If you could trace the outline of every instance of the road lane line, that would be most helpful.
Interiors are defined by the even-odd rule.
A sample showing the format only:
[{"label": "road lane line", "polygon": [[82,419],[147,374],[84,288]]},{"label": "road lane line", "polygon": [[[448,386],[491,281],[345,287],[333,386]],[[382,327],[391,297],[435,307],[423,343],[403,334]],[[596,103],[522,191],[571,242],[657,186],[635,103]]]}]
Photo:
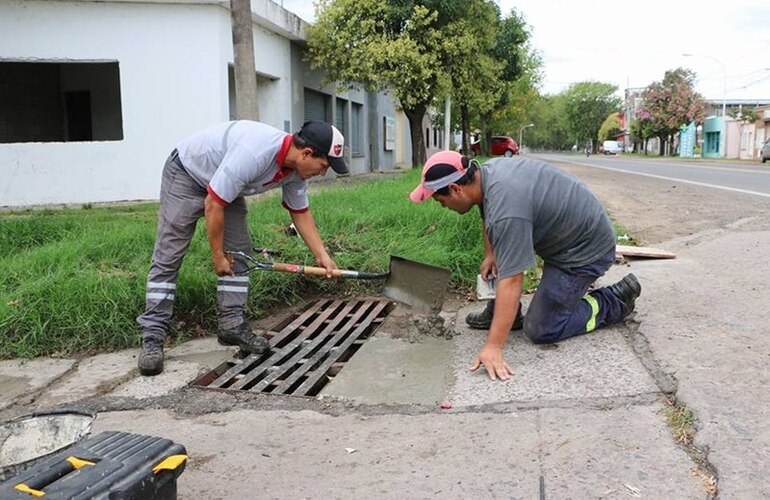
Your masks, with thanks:
[{"label": "road lane line", "polygon": [[740,193],[760,196],[763,197],[770,198],[770,193],[765,193],[741,189],[698,182],[646,173],[637,172],[633,172],[621,169],[601,166],[579,162],[566,160],[558,160],[563,162],[591,168],[595,168],[608,170],[626,174],[637,175],[689,184]]}]

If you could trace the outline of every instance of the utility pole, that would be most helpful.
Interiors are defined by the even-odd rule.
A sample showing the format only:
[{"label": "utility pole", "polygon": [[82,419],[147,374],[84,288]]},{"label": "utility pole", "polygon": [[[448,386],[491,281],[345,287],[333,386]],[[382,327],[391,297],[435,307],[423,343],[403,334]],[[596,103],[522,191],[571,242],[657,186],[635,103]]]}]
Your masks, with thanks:
[{"label": "utility pole", "polygon": [[250,0],[230,0],[234,64],[234,74],[236,106],[236,119],[259,120],[256,73],[253,41],[252,18],[251,4]]},{"label": "utility pole", "polygon": [[451,99],[447,96],[445,101],[444,130],[444,150],[450,150],[451,133],[450,129],[451,125]]}]

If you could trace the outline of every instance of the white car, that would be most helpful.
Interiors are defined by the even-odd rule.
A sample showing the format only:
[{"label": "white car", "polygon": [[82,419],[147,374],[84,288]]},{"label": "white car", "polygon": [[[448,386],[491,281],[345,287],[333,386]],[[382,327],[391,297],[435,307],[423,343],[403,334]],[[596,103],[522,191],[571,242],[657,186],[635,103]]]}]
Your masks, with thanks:
[{"label": "white car", "polygon": [[769,159],[770,159],[770,137],[764,144],[761,149],[760,152],[760,158],[763,164],[764,163]]}]

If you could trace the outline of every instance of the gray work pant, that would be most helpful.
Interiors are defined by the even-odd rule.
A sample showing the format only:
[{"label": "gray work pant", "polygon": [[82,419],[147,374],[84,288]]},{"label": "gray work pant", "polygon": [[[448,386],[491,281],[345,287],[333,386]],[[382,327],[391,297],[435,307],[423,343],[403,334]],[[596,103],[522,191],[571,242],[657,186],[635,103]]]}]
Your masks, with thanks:
[{"label": "gray work pant", "polygon": [[[169,321],[172,317],[178,272],[195,231],[197,222],[204,214],[204,202],[207,192],[188,175],[174,152],[165,163],[162,177],[157,234],[147,281],[145,311],[137,319],[145,338],[152,337],[164,339]],[[236,327],[244,321],[249,281],[248,276],[219,277],[217,288],[217,297],[220,329],[228,329]],[[244,198],[239,197],[225,208],[224,244],[226,250],[237,250],[251,254],[252,247],[246,222],[247,207]],[[246,264],[239,259],[234,264],[235,273],[245,270]],[[201,268],[200,272],[209,271]]]}]

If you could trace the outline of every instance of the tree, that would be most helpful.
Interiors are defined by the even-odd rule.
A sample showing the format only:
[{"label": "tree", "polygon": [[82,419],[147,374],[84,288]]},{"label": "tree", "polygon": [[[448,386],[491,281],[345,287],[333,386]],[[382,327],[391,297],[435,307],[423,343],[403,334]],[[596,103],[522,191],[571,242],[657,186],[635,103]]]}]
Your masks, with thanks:
[{"label": "tree", "polygon": [[590,81],[572,84],[565,92],[566,105],[565,112],[567,125],[576,143],[580,144],[598,138],[598,132],[602,124],[609,113],[619,111],[621,104],[621,99],[615,95],[617,87],[611,84]]},{"label": "tree", "polygon": [[631,135],[634,143],[640,143],[642,144],[641,148],[646,156],[647,152],[647,144],[649,139],[655,136],[655,132],[648,117],[644,113],[640,113],[644,118],[640,117],[632,122],[630,128]]},{"label": "tree", "polygon": [[[495,2],[484,0],[479,6],[468,5],[467,11],[475,14],[463,21],[468,27],[461,27],[462,35],[456,34],[452,45],[458,52],[446,67],[452,81],[449,91],[452,98],[454,126],[461,131],[463,136],[461,141],[463,150],[468,148],[467,138],[472,129],[478,129],[481,134],[482,154],[488,152],[490,136],[496,134],[511,134],[522,123],[527,123],[525,115],[531,101],[538,97],[535,87],[541,79],[540,70],[542,63],[539,56],[526,45],[530,35],[524,19],[513,10],[508,17],[503,18]],[[473,43],[473,45],[460,48],[464,43]]]},{"label": "tree", "polygon": [[503,65],[498,85],[490,89],[493,105],[491,109],[479,109],[480,127],[483,136],[487,142],[493,133],[503,134],[512,129],[513,123],[508,123],[503,127],[497,127],[496,120],[507,111],[515,107],[517,97],[530,101],[534,96],[534,84],[539,81],[540,75],[539,69],[542,65],[539,56],[529,49],[530,31],[523,16],[513,8],[507,17],[502,18],[497,10],[497,25],[496,42],[491,50],[491,59]]},{"label": "tree", "polygon": [[703,122],[705,115],[705,103],[701,95],[694,91],[695,73],[688,69],[679,68],[665,72],[662,82],[652,82],[642,93],[642,102],[639,112],[640,118],[649,122],[648,126],[660,140],[660,147],[659,154],[664,156],[666,144],[673,142],[674,135],[678,133],[682,125],[692,122]]},{"label": "tree", "polygon": [[449,85],[444,67],[447,59],[447,48],[453,41],[446,36],[448,26],[465,15],[465,2],[460,0],[402,0],[385,2],[380,0],[320,0],[317,6],[316,22],[309,30],[307,53],[312,67],[323,67],[327,73],[327,80],[348,88],[361,84],[368,90],[389,90],[393,92],[409,121],[411,133],[413,166],[422,164],[426,161],[424,138],[421,130],[423,117],[437,94]]},{"label": "tree", "polygon": [[[496,27],[500,13],[495,3],[488,0],[473,0],[466,3],[467,9],[475,15],[449,23],[444,31],[452,41],[446,48],[446,70],[449,76],[451,85],[448,91],[456,108],[459,112],[462,135],[462,151],[469,151],[468,134],[470,127],[471,111],[478,113],[488,113],[494,105],[502,85],[500,78],[503,71],[503,64],[492,57],[491,51],[495,43]],[[487,150],[483,141],[481,150]]]},{"label": "tree", "polygon": [[526,110],[527,118],[534,126],[527,130],[527,144],[534,148],[553,150],[569,150],[574,143],[574,139],[567,126],[565,118],[566,100],[564,94],[537,96],[530,100]]},{"label": "tree", "polygon": [[759,118],[759,114],[757,108],[745,108],[732,108],[727,111],[727,115],[745,124],[750,123],[756,122]]},{"label": "tree", "polygon": [[619,117],[619,113],[611,113],[602,124],[598,133],[598,140],[601,142],[616,137],[621,134],[621,122]]}]

